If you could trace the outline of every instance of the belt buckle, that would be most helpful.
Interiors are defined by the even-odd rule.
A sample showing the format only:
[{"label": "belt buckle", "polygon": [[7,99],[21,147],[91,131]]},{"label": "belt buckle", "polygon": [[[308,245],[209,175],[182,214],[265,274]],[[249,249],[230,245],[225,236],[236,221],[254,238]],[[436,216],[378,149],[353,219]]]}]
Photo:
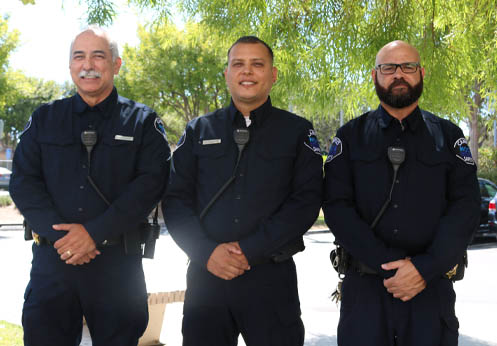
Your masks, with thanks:
[{"label": "belt buckle", "polygon": [[32,235],[34,243],[39,246],[40,246],[41,242],[40,240],[40,236],[36,233],[32,231]]}]

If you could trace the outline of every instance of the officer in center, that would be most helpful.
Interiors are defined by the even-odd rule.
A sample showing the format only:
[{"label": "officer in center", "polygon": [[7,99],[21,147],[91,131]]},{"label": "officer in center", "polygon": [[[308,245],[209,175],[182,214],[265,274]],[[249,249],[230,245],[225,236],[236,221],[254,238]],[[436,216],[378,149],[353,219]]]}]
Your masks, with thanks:
[{"label": "officer in center", "polygon": [[325,165],[325,198],[323,209],[326,221],[338,243],[348,253],[347,268],[341,290],[340,318],[338,328],[338,345],[343,346],[455,346],[458,342],[458,322],[454,311],[455,301],[453,283],[464,266],[464,253],[479,222],[479,189],[476,174],[476,167],[463,134],[457,126],[418,107],[418,100],[422,93],[424,72],[417,49],[404,41],[395,41],[387,44],[378,52],[372,77],[380,103],[379,107],[352,120],[338,130]]},{"label": "officer in center", "polygon": [[173,155],[170,181],[163,203],[163,209],[168,229],[174,239],[189,257],[182,332],[184,346],[235,346],[240,332],[248,346],[302,346],[304,339],[304,328],[301,320],[296,270],[292,255],[303,248],[302,236],[312,225],[319,213],[322,195],[322,161],[319,145],[310,121],[272,106],[269,93],[278,73],[273,64],[273,53],[268,45],[256,37],[246,36],[236,41],[228,51],[228,65],[225,71],[226,82],[232,98],[229,106],[190,121]]},{"label": "officer in center", "polygon": [[84,315],[90,332],[93,346],[136,346],[148,323],[147,293],[142,265],[141,238],[148,233],[147,216],[162,197],[168,177],[170,152],[162,122],[155,112],[148,107],[118,95],[113,81],[121,66],[117,44],[102,29],[92,26],[78,34],[71,45],[69,67],[77,92],[74,96],[42,105],[35,111],[21,136],[14,157],[10,192],[15,203],[34,232],[33,257],[30,280],[26,289],[22,320],[25,346],[75,346],[80,345]]}]

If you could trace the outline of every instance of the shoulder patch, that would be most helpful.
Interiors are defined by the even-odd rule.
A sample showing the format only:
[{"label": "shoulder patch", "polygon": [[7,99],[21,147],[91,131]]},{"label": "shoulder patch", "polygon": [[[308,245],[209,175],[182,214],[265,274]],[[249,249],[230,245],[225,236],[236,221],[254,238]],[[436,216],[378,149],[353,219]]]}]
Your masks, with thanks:
[{"label": "shoulder patch", "polygon": [[304,144],[315,153],[319,155],[321,155],[321,151],[318,139],[317,139],[315,131],[313,129],[309,129],[308,140],[309,141],[308,144],[305,140]]},{"label": "shoulder patch", "polygon": [[32,117],[31,115],[23,130],[20,134],[19,136],[23,135],[30,127],[32,123]]},{"label": "shoulder patch", "polygon": [[475,165],[474,159],[472,157],[471,152],[466,139],[464,137],[457,139],[454,145],[455,153],[457,157],[469,165]]},{"label": "shoulder patch", "polygon": [[326,160],[325,163],[331,162],[332,160],[342,154],[342,143],[339,137],[334,137],[332,141],[328,155]]},{"label": "shoulder patch", "polygon": [[175,150],[176,150],[184,144],[186,139],[186,129],[183,134],[180,138],[178,142]]},{"label": "shoulder patch", "polygon": [[162,121],[159,117],[156,117],[155,121],[154,122],[154,126],[156,130],[157,131],[163,136],[166,141],[167,141],[167,137],[164,125]]}]

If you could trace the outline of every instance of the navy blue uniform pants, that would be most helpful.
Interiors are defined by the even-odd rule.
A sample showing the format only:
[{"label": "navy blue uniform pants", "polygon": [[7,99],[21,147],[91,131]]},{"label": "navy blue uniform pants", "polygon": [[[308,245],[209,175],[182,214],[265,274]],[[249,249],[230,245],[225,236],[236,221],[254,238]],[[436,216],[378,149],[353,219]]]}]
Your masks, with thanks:
[{"label": "navy blue uniform pants", "polygon": [[298,297],[296,271],[293,259],[279,264],[270,263],[255,265],[251,269],[241,276],[229,281],[220,279],[211,274],[206,269],[190,263],[187,275],[187,289],[185,298],[183,324],[182,330],[184,346],[236,346],[240,332],[247,346],[302,346],[304,341],[304,328],[300,315],[300,305]]},{"label": "navy blue uniform pants", "polygon": [[88,264],[77,266],[68,265],[61,261],[55,249],[47,245],[38,246],[33,244],[33,258],[30,281],[26,289],[22,320],[24,331],[24,342],[26,346],[78,346],[81,340],[82,328],[82,318],[84,314],[92,339],[93,346],[136,346],[148,323],[147,295],[140,256],[126,256],[121,246],[106,247],[101,250],[101,254]]},{"label": "navy blue uniform pants", "polygon": [[459,324],[454,312],[455,294],[451,281],[442,278],[434,280],[428,284],[426,289],[408,302],[403,302],[387,292],[383,285],[383,279],[374,275],[362,275],[350,272],[346,276],[342,285],[342,297],[338,330],[338,346],[355,346],[359,345],[378,346],[456,346],[458,342],[458,330]]}]

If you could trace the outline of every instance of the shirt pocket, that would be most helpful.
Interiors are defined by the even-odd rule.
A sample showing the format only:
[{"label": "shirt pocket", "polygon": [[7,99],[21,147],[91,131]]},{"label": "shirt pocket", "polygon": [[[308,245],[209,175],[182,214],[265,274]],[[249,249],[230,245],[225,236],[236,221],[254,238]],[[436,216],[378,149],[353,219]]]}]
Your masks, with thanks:
[{"label": "shirt pocket", "polygon": [[139,146],[132,134],[125,137],[133,138],[133,140],[116,140],[114,137],[110,136],[103,137],[101,143],[96,146],[93,150],[92,159],[92,165],[95,169],[94,171],[92,167],[92,175],[97,174],[105,177],[109,179],[114,179],[110,177],[128,182],[132,178],[135,173],[137,154]]},{"label": "shirt pocket", "polygon": [[46,134],[38,136],[38,141],[40,145],[43,171],[48,184],[52,182],[56,183],[68,178],[66,174],[68,171],[73,172],[85,167],[82,167],[81,156],[81,144],[77,142],[72,138],[68,136],[59,136],[56,134]]},{"label": "shirt pocket", "polygon": [[203,140],[209,140],[208,138],[204,139],[200,138],[193,146],[193,152],[197,159],[197,173],[202,181],[210,181],[214,183],[218,183],[223,182],[232,175],[236,158],[231,160],[227,155],[227,148],[228,144],[222,139],[220,143],[208,144],[203,144]]},{"label": "shirt pocket", "polygon": [[416,168],[416,178],[420,181],[424,182],[423,186],[425,187],[426,191],[433,195],[436,190],[443,194],[447,185],[447,178],[452,162],[450,155],[445,151],[439,151],[431,150],[429,151],[425,151],[417,152],[416,157],[417,161]]},{"label": "shirt pocket", "polygon": [[256,148],[257,162],[253,165],[257,167],[257,178],[266,182],[262,185],[267,189],[272,190],[289,187],[293,178],[296,155],[296,150],[294,146],[288,143],[281,141],[281,142],[268,145],[259,144]]}]

